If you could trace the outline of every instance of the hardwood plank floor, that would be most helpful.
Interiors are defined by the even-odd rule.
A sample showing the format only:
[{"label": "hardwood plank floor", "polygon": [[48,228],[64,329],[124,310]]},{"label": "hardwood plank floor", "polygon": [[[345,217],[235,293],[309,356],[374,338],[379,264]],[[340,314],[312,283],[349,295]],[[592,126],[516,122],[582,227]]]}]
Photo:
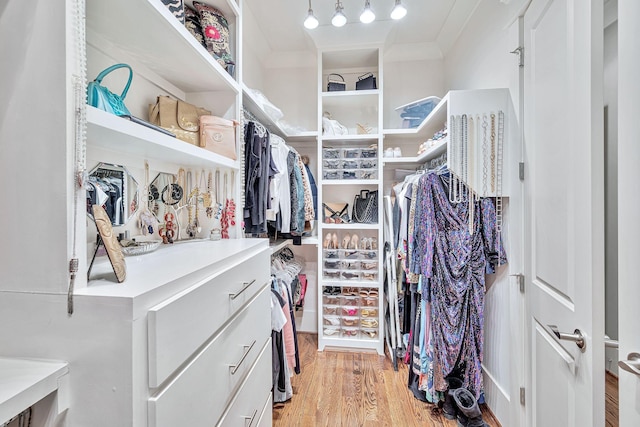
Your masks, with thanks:
[{"label": "hardwood plank floor", "polygon": [[619,423],[618,388],[618,378],[609,372],[607,370],[605,381],[605,405],[606,427],[618,427]]},{"label": "hardwood plank floor", "polygon": [[[399,363],[399,371],[395,372],[389,358],[378,356],[377,354],[326,350],[322,352],[317,352],[317,338],[315,334],[300,333],[298,337],[301,363],[301,374],[292,376],[294,395],[290,401],[274,407],[273,416],[273,427],[343,426],[347,427],[366,426],[383,426],[406,427],[412,426],[431,427],[455,427],[457,423],[444,418],[434,405],[424,403],[414,398],[406,385],[408,372],[406,365]],[[501,426],[486,407],[482,405],[484,420],[492,427]]]}]

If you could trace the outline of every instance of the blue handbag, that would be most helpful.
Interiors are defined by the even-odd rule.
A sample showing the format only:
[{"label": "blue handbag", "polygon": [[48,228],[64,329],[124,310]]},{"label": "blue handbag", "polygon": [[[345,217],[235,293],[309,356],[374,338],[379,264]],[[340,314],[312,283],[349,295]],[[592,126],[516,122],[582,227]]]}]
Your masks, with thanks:
[{"label": "blue handbag", "polygon": [[[120,63],[109,67],[99,73],[95,80],[89,83],[87,87],[87,103],[92,106],[110,113],[117,115],[131,115],[124,103],[125,98],[129,89],[132,80],[133,74],[131,67],[126,64]],[[119,96],[113,93],[108,89],[101,85],[102,80],[111,72],[120,68],[127,68],[129,71],[129,77],[124,89]]]}]

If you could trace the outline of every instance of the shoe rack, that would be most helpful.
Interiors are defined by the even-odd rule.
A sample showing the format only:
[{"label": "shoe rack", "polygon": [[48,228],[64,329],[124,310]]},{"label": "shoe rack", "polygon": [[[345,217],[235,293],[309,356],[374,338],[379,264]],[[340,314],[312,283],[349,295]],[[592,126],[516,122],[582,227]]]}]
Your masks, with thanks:
[{"label": "shoe rack", "polygon": [[[377,47],[367,49],[319,51],[318,64],[318,167],[318,238],[321,243],[318,250],[318,348],[336,347],[374,350],[384,355],[382,241],[382,165],[380,148],[382,144],[382,50]],[[337,205],[348,203],[349,218],[353,219],[354,198],[361,190],[378,191],[378,224],[337,221],[325,221],[322,203]],[[322,135],[322,116],[327,113],[347,129],[347,135]],[[360,75],[372,72],[377,80],[377,89],[355,90],[355,83]],[[345,91],[327,92],[327,80],[330,73],[337,73],[344,77],[346,84]]]}]

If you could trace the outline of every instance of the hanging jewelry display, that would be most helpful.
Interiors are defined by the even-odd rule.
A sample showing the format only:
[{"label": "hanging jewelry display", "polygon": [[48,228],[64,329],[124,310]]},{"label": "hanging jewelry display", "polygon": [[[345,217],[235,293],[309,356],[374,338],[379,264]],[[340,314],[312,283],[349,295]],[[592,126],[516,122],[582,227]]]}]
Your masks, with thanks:
[{"label": "hanging jewelry display", "polygon": [[222,214],[223,206],[221,202],[220,177],[220,171],[216,168],[215,175],[215,193],[213,205],[213,215],[215,219],[220,219]]},{"label": "hanging jewelry display", "polygon": [[482,194],[485,195],[487,194],[488,168],[488,141],[487,137],[488,125],[488,120],[486,114],[483,114],[482,119],[483,136],[482,139],[482,163],[483,161],[482,170]]},{"label": "hanging jewelry display", "polygon": [[229,197],[227,200],[227,218],[230,226],[235,227],[236,223],[235,219],[236,211],[236,204],[234,199],[235,191],[235,171],[231,171],[231,180]]},{"label": "hanging jewelry display", "polygon": [[229,228],[228,214],[227,207],[228,209],[227,198],[227,174],[225,171],[224,176],[224,184],[223,188],[224,194],[223,199],[224,203],[224,207],[222,208],[221,221],[221,234],[223,239],[229,239],[228,227]]},{"label": "hanging jewelry display", "polygon": [[[206,191],[203,195],[203,205],[207,218],[213,218],[213,211],[212,204],[213,206],[212,185],[212,179],[213,181],[212,174],[209,170],[207,180]],[[204,176],[204,170],[203,173]]]},{"label": "hanging jewelry display", "polygon": [[[158,228],[158,223],[155,216],[148,208],[148,203],[143,203],[138,216],[138,225],[143,235],[153,235]],[[156,187],[152,186],[155,190],[155,194],[152,194],[149,182],[149,166],[147,161],[145,161],[145,170],[143,194],[143,199],[146,199],[150,201],[157,201],[159,198],[159,193]]]},{"label": "hanging jewelry display", "polygon": [[490,116],[491,120],[491,131],[490,136],[491,144],[490,153],[490,157],[491,177],[490,175],[491,183],[491,192],[495,195],[496,170],[496,137],[495,118],[495,114],[491,112]]},{"label": "hanging jewelry display", "polygon": [[[504,133],[504,115],[503,111],[498,111],[498,134],[496,152],[496,217],[497,251],[499,255],[501,251],[501,237],[503,217],[502,183],[503,159]],[[498,259],[498,263],[500,266],[500,256]]]},{"label": "hanging jewelry display", "polygon": [[455,200],[455,192],[454,188],[455,176],[456,154],[456,149],[458,138],[457,133],[458,129],[456,123],[456,116],[451,115],[450,120],[450,125],[451,129],[450,142],[451,150],[449,150],[450,158],[448,159],[449,165],[450,174],[449,195],[449,200],[452,204]]},{"label": "hanging jewelry display", "polygon": [[469,116],[468,121],[468,165],[467,174],[468,178],[467,182],[469,209],[469,233],[473,236],[474,228],[475,204],[475,149],[476,135],[474,116]]},{"label": "hanging jewelry display", "polygon": [[186,198],[188,217],[186,232],[189,238],[194,238],[196,233],[194,222],[193,212],[194,204],[194,195],[195,189],[193,185],[193,178],[191,170],[188,170],[186,176]]}]

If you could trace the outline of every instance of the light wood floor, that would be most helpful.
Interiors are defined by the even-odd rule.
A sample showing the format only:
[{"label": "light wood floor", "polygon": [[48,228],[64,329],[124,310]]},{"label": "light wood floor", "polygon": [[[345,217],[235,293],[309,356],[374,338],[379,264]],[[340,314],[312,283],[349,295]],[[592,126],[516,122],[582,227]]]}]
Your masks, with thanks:
[{"label": "light wood floor", "polygon": [[[407,387],[407,366],[400,364],[398,373],[394,371],[390,359],[376,354],[325,350],[321,352],[317,352],[317,335],[302,333],[298,335],[300,352],[301,374],[291,378],[295,396],[281,407],[274,407],[273,416],[273,426],[278,427],[343,426],[347,427],[366,426],[389,426],[398,427],[421,426],[455,427],[457,422],[444,419],[439,410],[434,410],[434,405],[427,404],[415,399]],[[501,426],[483,404],[484,420],[492,427]]]},{"label": "light wood floor", "polygon": [[607,371],[606,373],[605,386],[605,404],[606,426],[609,427],[618,427],[619,423],[618,388],[618,378]]}]

